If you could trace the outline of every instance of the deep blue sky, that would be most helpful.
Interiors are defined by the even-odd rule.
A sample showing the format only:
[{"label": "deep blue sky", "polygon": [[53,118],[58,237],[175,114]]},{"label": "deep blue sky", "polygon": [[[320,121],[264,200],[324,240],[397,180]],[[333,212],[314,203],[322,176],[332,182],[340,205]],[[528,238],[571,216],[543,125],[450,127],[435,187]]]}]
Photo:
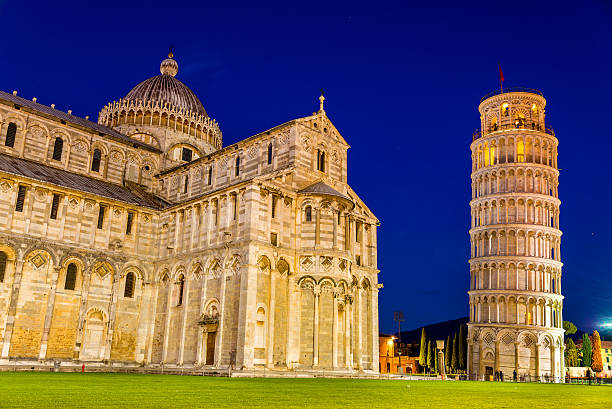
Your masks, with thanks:
[{"label": "deep blue sky", "polygon": [[380,330],[393,331],[393,310],[405,311],[404,329],[468,315],[469,250],[470,144],[472,131],[480,125],[477,107],[481,96],[498,87],[497,63],[501,63],[508,86],[523,86],[540,89],[547,99],[547,123],[555,129],[560,142],[559,149],[563,272],[564,318],[587,330],[606,320],[612,323],[612,189],[610,167],[612,162],[611,45],[612,8],[609,1],[551,2],[425,2],[426,7],[410,7],[407,2],[283,2],[275,5],[262,2],[116,2],[36,2],[0,0],[0,19],[3,32],[0,89],[48,104],[94,118],[105,103],[124,96],[135,84],[158,73],[159,64],[173,43],[179,66],[179,78],[198,94],[209,114],[220,122],[226,145],[317,109],[320,88],[326,89],[326,111],[349,143],[349,182],[382,222],[379,232],[380,302]]}]

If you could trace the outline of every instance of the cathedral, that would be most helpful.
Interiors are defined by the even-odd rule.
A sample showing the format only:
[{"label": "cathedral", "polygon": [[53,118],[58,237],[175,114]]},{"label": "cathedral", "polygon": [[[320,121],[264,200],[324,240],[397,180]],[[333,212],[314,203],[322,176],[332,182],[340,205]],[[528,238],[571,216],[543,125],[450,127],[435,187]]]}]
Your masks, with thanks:
[{"label": "cathedral", "polygon": [[138,84],[123,97],[102,107],[97,123],[13,93],[0,92],[0,365],[45,365],[160,368],[262,370],[347,373],[378,372],[378,308],[377,219],[347,182],[348,144],[325,113],[323,95],[317,113],[295,119],[223,148],[220,124],[211,118],[194,92],[177,79],[178,65],[172,54],[160,64],[161,73]]},{"label": "cathedral", "polygon": [[491,380],[500,377],[525,381],[560,381],[564,376],[564,336],[562,311],[561,276],[562,265],[560,251],[561,234],[559,222],[560,204],[558,186],[559,170],[557,161],[558,141],[554,132],[544,124],[546,100],[540,91],[520,88],[495,92],[484,97],[479,106],[481,129],[473,134],[471,146],[472,160],[472,188],[470,237],[471,241],[468,341],[468,372],[470,379]]}]

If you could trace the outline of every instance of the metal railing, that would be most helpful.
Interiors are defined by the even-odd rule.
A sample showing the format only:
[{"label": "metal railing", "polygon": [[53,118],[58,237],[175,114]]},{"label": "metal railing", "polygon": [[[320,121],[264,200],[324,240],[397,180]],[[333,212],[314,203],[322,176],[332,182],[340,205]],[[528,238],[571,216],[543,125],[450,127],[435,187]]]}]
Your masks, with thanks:
[{"label": "metal railing", "polygon": [[542,96],[544,96],[542,92],[538,90],[524,87],[509,87],[502,89],[493,91],[487,94],[481,98],[480,103],[481,103],[485,100],[493,96],[503,94],[503,93],[522,92],[536,94]]},{"label": "metal railing", "polygon": [[[539,124],[534,121],[522,120],[516,120],[513,122],[499,125],[491,126],[485,130],[484,135],[504,130],[532,130],[536,131],[543,132],[550,135],[555,136],[554,130],[552,128],[548,128]],[[473,132],[472,141],[475,141],[483,136],[481,129],[478,129]]]}]

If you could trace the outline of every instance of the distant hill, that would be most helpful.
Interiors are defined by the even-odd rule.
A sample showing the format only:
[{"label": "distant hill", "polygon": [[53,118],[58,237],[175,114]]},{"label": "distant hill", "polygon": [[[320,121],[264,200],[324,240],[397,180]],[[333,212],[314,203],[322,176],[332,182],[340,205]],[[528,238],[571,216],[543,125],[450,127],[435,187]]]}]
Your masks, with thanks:
[{"label": "distant hill", "polygon": [[[447,336],[459,331],[460,324],[467,324],[469,317],[464,317],[458,319],[446,321],[425,326],[426,334],[429,339],[442,340],[446,340]],[[423,326],[415,329],[407,331],[401,331],[401,343],[416,344],[420,343],[421,334]],[[397,333],[393,335],[397,336]]]}]

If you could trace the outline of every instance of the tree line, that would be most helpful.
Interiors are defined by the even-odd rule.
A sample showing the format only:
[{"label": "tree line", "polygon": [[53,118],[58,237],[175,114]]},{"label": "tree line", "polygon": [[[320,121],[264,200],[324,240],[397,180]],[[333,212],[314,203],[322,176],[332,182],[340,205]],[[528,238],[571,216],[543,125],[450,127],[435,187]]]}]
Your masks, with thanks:
[{"label": "tree line", "polygon": [[[447,336],[444,352],[445,370],[446,373],[459,373],[467,370],[467,329],[464,324],[459,326],[459,331]],[[436,340],[428,338],[425,328],[423,326],[421,336],[419,356],[419,365],[423,372],[435,373],[439,373],[437,353]]]},{"label": "tree line", "polygon": [[[592,341],[586,332],[582,337],[582,344],[580,349],[578,349],[573,340],[570,338],[567,343],[565,351],[565,361],[566,367],[589,367],[596,372],[600,372],[603,370],[603,366],[601,350],[601,340],[599,332],[594,330],[592,334]],[[576,326],[572,323],[568,321],[564,321],[563,325],[566,335],[574,334],[577,330]]]}]

